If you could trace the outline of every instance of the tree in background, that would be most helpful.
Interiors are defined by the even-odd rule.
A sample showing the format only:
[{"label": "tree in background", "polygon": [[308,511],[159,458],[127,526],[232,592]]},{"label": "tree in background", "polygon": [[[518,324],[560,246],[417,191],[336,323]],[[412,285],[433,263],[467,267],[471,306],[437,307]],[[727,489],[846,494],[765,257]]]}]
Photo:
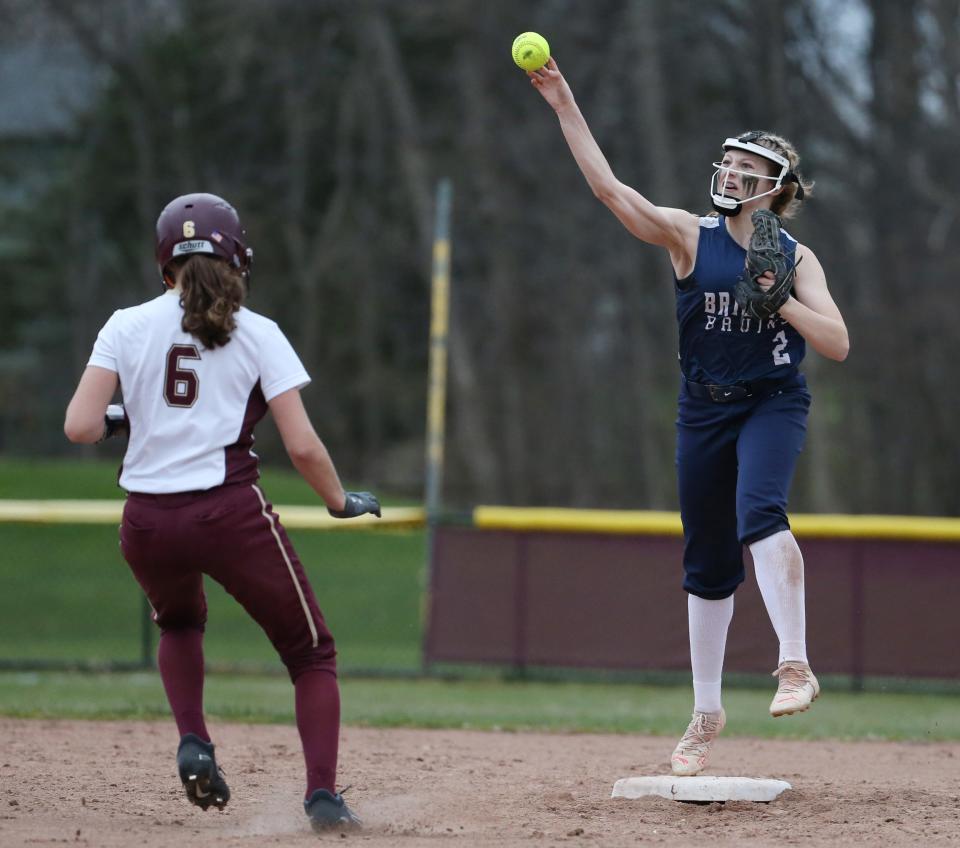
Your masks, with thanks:
[{"label": "tree in background", "polygon": [[[795,140],[818,190],[790,231],[815,244],[851,330],[852,355],[841,371],[810,356],[805,366],[818,398],[793,509],[951,514],[960,509],[954,441],[957,299],[946,294],[959,265],[956,143],[960,138],[960,6],[956,0],[859,0],[836,8],[823,0],[694,2],[548,0],[529,10],[508,2],[301,2],[159,0],[115,3],[0,0],[4,38],[73,44],[100,87],[67,128],[23,139],[0,134],[3,217],[0,264],[8,290],[0,414],[0,451],[58,452],[62,406],[100,325],[113,309],[148,297],[157,281],[151,255],[153,221],[165,201],[185,191],[208,190],[227,196],[242,212],[256,252],[251,304],[287,329],[316,382],[305,398],[349,476],[418,493],[422,452],[433,186],[441,175],[455,182],[448,496],[451,501],[668,508],[674,507],[673,410],[678,378],[670,270],[656,251],[645,250],[600,209],[507,52],[515,34],[531,28],[545,33],[617,174],[659,204],[705,209],[710,166],[724,137],[750,128],[772,128]],[[262,450],[276,446],[266,430]]]}]

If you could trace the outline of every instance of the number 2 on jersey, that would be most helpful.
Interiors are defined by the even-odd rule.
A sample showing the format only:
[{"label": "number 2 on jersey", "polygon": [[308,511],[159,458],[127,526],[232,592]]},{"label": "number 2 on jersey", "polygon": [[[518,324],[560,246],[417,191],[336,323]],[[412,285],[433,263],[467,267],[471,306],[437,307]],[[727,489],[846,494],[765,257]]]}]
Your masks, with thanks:
[{"label": "number 2 on jersey", "polygon": [[200,360],[201,356],[195,345],[179,344],[173,344],[168,352],[166,359],[166,364],[163,393],[167,404],[174,407],[187,408],[192,407],[196,401],[199,391],[199,379],[197,374],[193,369],[182,367],[181,360]]},{"label": "number 2 on jersey", "polygon": [[788,343],[785,332],[782,330],[774,336],[774,341],[780,342],[773,347],[773,357],[775,365],[782,365],[791,363],[790,355],[784,351]]}]

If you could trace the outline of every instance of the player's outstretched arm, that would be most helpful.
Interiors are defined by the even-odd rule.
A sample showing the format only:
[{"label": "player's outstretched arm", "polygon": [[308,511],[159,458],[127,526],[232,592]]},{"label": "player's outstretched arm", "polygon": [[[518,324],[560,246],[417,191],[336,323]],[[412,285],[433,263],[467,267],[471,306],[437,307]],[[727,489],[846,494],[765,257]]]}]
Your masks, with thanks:
[{"label": "player's outstretched arm", "polygon": [[64,426],[64,433],[70,441],[76,443],[93,444],[105,438],[105,412],[118,387],[118,376],[116,372],[97,366],[87,366],[66,411]]},{"label": "player's outstretched arm", "polygon": [[538,71],[527,72],[532,84],[556,112],[565,138],[576,161],[596,197],[608,207],[631,233],[643,241],[667,248],[676,261],[688,247],[690,232],[696,237],[697,218],[682,210],[657,207],[635,190],[617,179],[588,126],[574,99],[571,89],[552,56],[546,65]]},{"label": "player's outstretched arm", "polygon": [[338,518],[349,518],[368,513],[380,516],[380,505],[376,498],[368,492],[353,493],[344,491],[332,460],[326,448],[315,431],[305,409],[298,389],[291,389],[273,398],[269,405],[285,448],[294,466],[304,478],[325,502],[331,515]]}]

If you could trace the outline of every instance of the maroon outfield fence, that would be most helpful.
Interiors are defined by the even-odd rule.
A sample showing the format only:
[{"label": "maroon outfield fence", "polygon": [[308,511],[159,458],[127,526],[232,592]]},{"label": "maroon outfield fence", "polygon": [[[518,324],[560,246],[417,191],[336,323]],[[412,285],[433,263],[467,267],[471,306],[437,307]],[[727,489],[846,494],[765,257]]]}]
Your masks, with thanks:
[{"label": "maroon outfield fence", "polygon": [[[682,590],[680,518],[670,513],[622,513],[482,507],[475,511],[473,526],[436,526],[430,574],[425,663],[489,663],[521,669],[540,666],[656,671],[689,669],[685,594]],[[809,654],[818,673],[849,675],[857,685],[866,675],[960,679],[960,520],[885,516],[795,516],[792,523],[805,558]],[[777,664],[777,642],[753,577],[747,552],[748,578],[736,595],[736,609],[728,640],[725,671],[749,673],[770,672]]]}]

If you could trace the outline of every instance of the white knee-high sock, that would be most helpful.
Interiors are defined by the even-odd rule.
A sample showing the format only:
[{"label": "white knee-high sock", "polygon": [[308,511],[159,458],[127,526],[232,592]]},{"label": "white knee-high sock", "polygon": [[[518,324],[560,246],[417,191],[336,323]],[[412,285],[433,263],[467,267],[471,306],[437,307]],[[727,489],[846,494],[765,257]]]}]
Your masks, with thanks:
[{"label": "white knee-high sock", "polygon": [[690,648],[694,693],[694,711],[715,713],[721,710],[721,679],[727,633],[734,609],[733,595],[721,600],[708,600],[688,594],[688,615]]},{"label": "white knee-high sock", "polygon": [[787,529],[749,545],[754,562],[756,578],[769,616],[779,640],[779,663],[789,660],[806,662],[804,566],[802,556],[793,534]]}]

